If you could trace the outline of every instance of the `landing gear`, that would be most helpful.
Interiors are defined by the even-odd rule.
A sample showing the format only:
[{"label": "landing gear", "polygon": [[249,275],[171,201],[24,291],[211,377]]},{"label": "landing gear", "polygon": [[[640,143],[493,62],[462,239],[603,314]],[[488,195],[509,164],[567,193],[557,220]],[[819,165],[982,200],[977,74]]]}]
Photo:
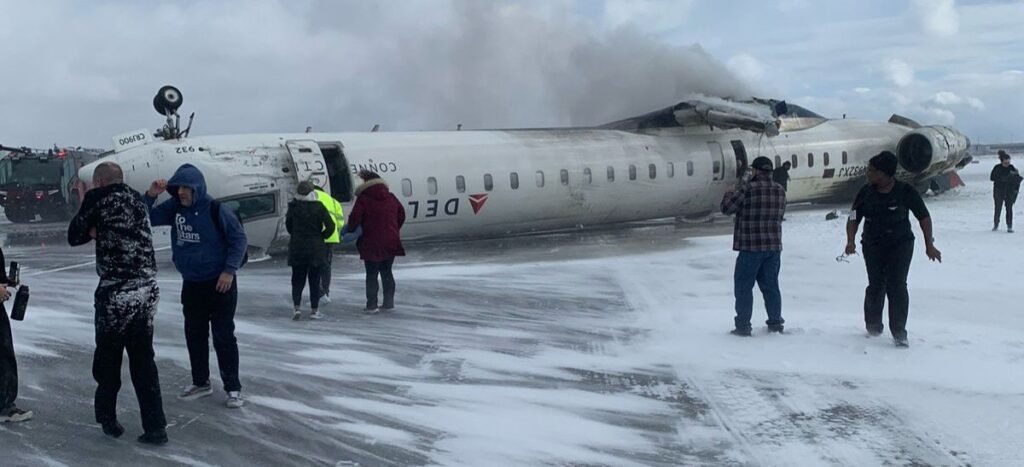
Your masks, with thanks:
[{"label": "landing gear", "polygon": [[168,115],[168,110],[172,115],[183,104],[183,98],[180,92],[176,87],[167,85],[160,88],[158,92],[154,97],[153,102],[154,109],[162,116]]}]

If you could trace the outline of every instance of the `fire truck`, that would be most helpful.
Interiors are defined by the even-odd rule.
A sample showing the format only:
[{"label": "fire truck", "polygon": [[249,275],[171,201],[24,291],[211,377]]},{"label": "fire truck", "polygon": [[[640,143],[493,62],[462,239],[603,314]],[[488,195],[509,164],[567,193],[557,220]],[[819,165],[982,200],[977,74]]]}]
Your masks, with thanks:
[{"label": "fire truck", "polygon": [[99,158],[101,150],[56,148],[45,150],[37,150],[23,147],[13,148],[0,145],[0,203],[7,218],[13,223],[24,223],[36,220],[37,215],[44,222],[67,221],[76,213],[87,186],[77,177],[78,168]]}]

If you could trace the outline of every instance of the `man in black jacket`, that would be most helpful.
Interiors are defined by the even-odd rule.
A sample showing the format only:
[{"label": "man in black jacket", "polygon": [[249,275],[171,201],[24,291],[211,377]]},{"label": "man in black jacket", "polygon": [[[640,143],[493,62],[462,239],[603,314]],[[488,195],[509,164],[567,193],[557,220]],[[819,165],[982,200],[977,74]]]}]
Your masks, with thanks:
[{"label": "man in black jacket", "polygon": [[1017,197],[1022,178],[1015,167],[1010,162],[1010,157],[1004,150],[998,150],[1000,162],[992,170],[990,179],[993,183],[993,191],[995,206],[993,231],[998,230],[1002,206],[1006,205],[1006,218],[1007,232],[1012,233],[1013,213],[1013,205]]},{"label": "man in black jacket", "polygon": [[154,359],[153,336],[153,322],[159,297],[159,290],[156,279],[156,265],[148,213],[140,194],[124,184],[121,168],[114,163],[103,163],[96,167],[93,178],[94,189],[87,192],[79,211],[68,227],[68,241],[73,246],[82,245],[96,239],[96,268],[100,281],[95,293],[95,316],[96,346],[93,365],[93,375],[98,384],[95,396],[95,415],[105,434],[118,438],[125,431],[116,419],[116,402],[121,383],[122,354],[127,350],[131,378],[138,399],[144,432],[138,439],[142,443],[161,445],[168,441],[157,367]]},{"label": "man in black jacket", "polygon": [[31,419],[34,413],[23,410],[14,405],[18,392],[18,376],[10,322],[2,303],[10,299],[10,293],[7,288],[9,281],[5,271],[6,262],[1,247],[0,250],[0,423],[9,422],[19,422]]}]

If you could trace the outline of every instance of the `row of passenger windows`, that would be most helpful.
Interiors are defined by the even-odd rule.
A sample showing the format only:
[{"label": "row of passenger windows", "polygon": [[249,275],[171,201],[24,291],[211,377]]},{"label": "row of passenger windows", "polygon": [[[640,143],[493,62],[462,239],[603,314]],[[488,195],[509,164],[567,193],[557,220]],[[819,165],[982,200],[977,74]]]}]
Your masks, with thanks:
[{"label": "row of passenger windows", "polygon": [[[438,183],[436,177],[428,177],[427,182],[428,195],[436,195],[438,191]],[[402,196],[411,197],[413,192],[412,181],[408,179],[402,179]],[[521,186],[518,172],[510,172],[509,177],[509,184],[512,190],[517,190]],[[484,174],[484,191],[492,191],[494,187],[494,180],[492,174]],[[464,193],[466,189],[466,181],[464,176],[458,175],[456,179],[456,188],[459,193]],[[535,176],[537,188],[545,187],[545,171],[536,171]],[[591,168],[584,168],[582,175],[584,184],[591,184],[593,180]],[[561,185],[569,185],[569,171],[561,168],[559,175]],[[657,178],[657,167],[654,163],[647,166],[648,178],[652,180]],[[628,180],[637,180],[638,169],[636,165],[630,165],[628,169]],[[610,166],[606,170],[606,177],[609,182],[615,182],[615,168]],[[675,175],[674,163],[668,162],[666,169],[666,176],[672,179]],[[693,161],[686,161],[686,176],[694,176],[694,165]],[[808,167],[814,167],[815,163],[814,153],[807,153],[806,163]],[[801,162],[796,154],[792,154],[790,161],[793,169],[797,168]],[[822,162],[825,167],[829,166],[831,162],[829,153],[825,151],[822,155]],[[841,154],[841,165],[848,164],[848,153],[844,150]],[[714,160],[713,173],[718,173],[721,169],[720,161]],[[780,167],[783,162],[782,157],[776,154],[775,159],[776,167]]]},{"label": "row of passenger windows", "polygon": [[[807,167],[814,167],[815,163],[815,157],[813,153],[808,153],[806,160]],[[799,163],[799,158],[796,154],[792,154],[790,160],[792,169],[798,168]],[[824,152],[822,155],[822,162],[825,167],[829,166],[831,161],[829,152]],[[848,153],[844,150],[841,154],[841,165],[848,165]],[[775,158],[776,167],[782,166],[783,161],[781,156],[776,155]]]},{"label": "row of passenger windows", "polygon": [[[429,195],[436,195],[438,191],[438,180],[434,177],[427,177],[427,190]],[[512,190],[520,189],[520,178],[518,172],[510,172],[509,177],[509,185]],[[402,190],[403,196],[408,197],[412,196],[413,189],[411,179],[402,179]],[[545,171],[535,171],[535,180],[537,188],[543,188],[546,183]],[[457,192],[462,193],[466,192],[466,180],[464,176],[460,175],[455,178]],[[484,191],[492,191],[494,187],[494,180],[492,174],[484,174]],[[570,178],[569,170],[561,169],[559,173],[559,180],[562,185],[569,186]],[[582,174],[584,184],[593,184],[593,175],[590,168],[584,168]],[[657,178],[658,170],[656,164],[649,164],[647,168],[647,177],[652,180]],[[636,165],[630,165],[628,169],[628,180],[638,180],[638,169]],[[614,182],[616,177],[614,167],[609,166],[606,170],[606,177],[608,182]],[[666,168],[666,177],[675,178],[675,163],[669,162]],[[694,176],[694,165],[693,161],[687,161],[686,166],[687,176]]]}]

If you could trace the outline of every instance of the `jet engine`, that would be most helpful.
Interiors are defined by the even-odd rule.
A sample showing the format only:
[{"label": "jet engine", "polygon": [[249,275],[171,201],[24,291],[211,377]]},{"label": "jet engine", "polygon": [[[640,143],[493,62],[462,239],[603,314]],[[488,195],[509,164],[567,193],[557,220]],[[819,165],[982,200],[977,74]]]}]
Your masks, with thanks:
[{"label": "jet engine", "polygon": [[946,172],[960,165],[963,160],[970,157],[968,150],[970,142],[966,136],[947,126],[924,126],[911,131],[901,138],[897,147],[897,154],[900,166],[907,172],[917,175],[931,176]]}]

